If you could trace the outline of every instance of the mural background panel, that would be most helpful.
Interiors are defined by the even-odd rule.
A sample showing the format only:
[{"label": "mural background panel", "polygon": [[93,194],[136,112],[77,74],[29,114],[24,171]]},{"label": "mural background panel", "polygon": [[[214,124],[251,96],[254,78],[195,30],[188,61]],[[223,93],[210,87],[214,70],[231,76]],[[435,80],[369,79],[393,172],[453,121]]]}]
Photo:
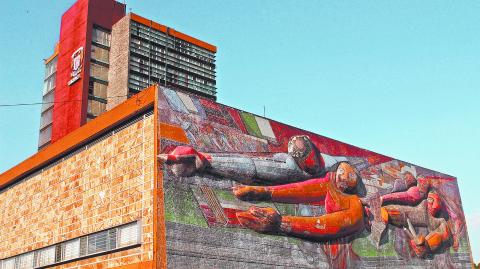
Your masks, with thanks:
[{"label": "mural background panel", "polygon": [[[161,88],[158,104],[161,122],[181,127],[189,141],[188,145],[161,138],[160,144],[163,161],[167,232],[168,265],[172,268],[188,268],[193,264],[200,268],[372,268],[388,266],[392,268],[423,268],[428,267],[461,268],[470,266],[470,249],[457,182],[454,177],[398,160],[236,109],[199,97]],[[350,168],[356,176],[346,177]]]}]

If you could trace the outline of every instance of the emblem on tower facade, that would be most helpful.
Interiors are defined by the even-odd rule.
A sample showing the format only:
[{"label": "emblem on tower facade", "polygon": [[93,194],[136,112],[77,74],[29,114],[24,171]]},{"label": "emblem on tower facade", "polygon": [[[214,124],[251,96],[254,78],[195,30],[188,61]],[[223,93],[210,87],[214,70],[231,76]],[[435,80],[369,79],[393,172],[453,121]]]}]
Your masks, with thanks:
[{"label": "emblem on tower facade", "polygon": [[81,47],[78,49],[72,54],[71,58],[71,78],[68,83],[68,85],[71,85],[77,81],[81,78],[81,72],[83,67],[84,55],[84,51],[83,47]]}]

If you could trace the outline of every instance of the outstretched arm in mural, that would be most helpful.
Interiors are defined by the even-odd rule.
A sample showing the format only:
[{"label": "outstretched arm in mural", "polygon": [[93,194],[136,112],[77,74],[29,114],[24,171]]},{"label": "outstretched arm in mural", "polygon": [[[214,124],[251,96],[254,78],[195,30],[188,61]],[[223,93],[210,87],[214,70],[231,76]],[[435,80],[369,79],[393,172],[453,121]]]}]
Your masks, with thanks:
[{"label": "outstretched arm in mural", "polygon": [[[327,173],[324,177],[312,179],[300,182],[273,186],[237,186],[232,189],[236,197],[245,201],[267,201],[296,204],[305,203],[315,204],[316,203],[323,203],[326,198],[337,207],[340,206],[340,199],[338,194],[344,192],[355,189],[357,182],[357,175],[354,167],[349,164],[344,162],[339,164],[336,172]],[[329,209],[326,204],[327,212]]]},{"label": "outstretched arm in mural", "polygon": [[264,208],[253,206],[247,211],[237,212],[237,217],[242,225],[258,232],[276,233],[317,240],[330,240],[350,235],[359,231],[364,228],[363,213],[363,208],[359,199],[354,199],[351,194],[349,198],[344,198],[344,201],[348,200],[349,206],[346,208],[332,213],[328,213],[322,216],[309,217],[293,216],[281,216],[274,208]]},{"label": "outstretched arm in mural", "polygon": [[329,179],[330,175],[326,176],[326,177],[307,180],[302,182],[273,186],[248,186],[242,185],[233,187],[233,192],[235,196],[241,200],[248,201],[270,201],[274,202],[298,204],[303,203],[323,203],[331,184]]},{"label": "outstretched arm in mural", "polygon": [[[221,153],[207,153],[199,152],[188,146],[178,146],[170,154],[162,154],[158,156],[168,164],[172,164],[172,170],[178,176],[191,176],[197,173],[208,173],[236,180],[243,183],[266,185],[275,185],[304,180],[319,176],[325,175],[326,172],[325,163],[322,156],[311,142],[307,136],[295,136],[290,139],[288,147],[288,153],[277,153],[270,157],[263,157],[249,156],[245,154]],[[334,164],[331,160],[332,156],[328,162]]]},{"label": "outstretched arm in mural", "polygon": [[363,228],[363,206],[358,196],[343,193],[355,188],[357,183],[357,175],[354,168],[347,163],[340,163],[336,173],[328,173],[326,177],[308,180],[303,182],[268,187],[252,186],[241,186],[234,188],[234,195],[243,200],[271,201],[285,203],[317,203],[324,202],[327,214],[316,217],[282,216],[272,208],[251,207],[248,211],[238,212],[237,217],[242,225],[259,232],[277,232],[290,235],[320,240],[328,240],[352,234]]}]

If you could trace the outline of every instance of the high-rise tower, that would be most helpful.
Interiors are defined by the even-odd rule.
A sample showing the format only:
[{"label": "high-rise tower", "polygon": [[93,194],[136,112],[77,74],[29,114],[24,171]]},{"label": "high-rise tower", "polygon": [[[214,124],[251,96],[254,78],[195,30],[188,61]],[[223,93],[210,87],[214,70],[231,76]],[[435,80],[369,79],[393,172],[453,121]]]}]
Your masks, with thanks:
[{"label": "high-rise tower", "polygon": [[63,14],[61,22],[60,38],[54,54],[46,62],[46,72],[43,95],[44,106],[42,110],[39,140],[39,149],[56,141],[106,111],[111,109],[132,95],[153,84],[165,85],[216,100],[215,59],[216,47],[212,45],[163,25],[144,18],[138,15],[125,13],[126,5],[112,0],[79,0]]}]

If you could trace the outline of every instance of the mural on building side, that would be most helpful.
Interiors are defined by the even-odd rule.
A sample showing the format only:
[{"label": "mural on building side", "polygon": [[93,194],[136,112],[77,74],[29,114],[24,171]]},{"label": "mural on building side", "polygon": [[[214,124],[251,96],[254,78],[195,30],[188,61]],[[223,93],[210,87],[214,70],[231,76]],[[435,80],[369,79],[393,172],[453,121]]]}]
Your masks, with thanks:
[{"label": "mural on building side", "polygon": [[457,183],[455,178],[302,130],[271,120],[225,106],[209,100],[163,88],[159,95],[159,122],[181,127],[189,143],[181,143],[162,138],[159,158],[163,161],[166,213],[167,222],[198,227],[208,234],[226,230],[233,233],[282,241],[303,250],[303,258],[294,258],[295,262],[314,268],[327,265],[333,268],[367,267],[382,262],[400,265],[407,263],[420,266],[458,267],[470,251]]}]

